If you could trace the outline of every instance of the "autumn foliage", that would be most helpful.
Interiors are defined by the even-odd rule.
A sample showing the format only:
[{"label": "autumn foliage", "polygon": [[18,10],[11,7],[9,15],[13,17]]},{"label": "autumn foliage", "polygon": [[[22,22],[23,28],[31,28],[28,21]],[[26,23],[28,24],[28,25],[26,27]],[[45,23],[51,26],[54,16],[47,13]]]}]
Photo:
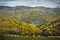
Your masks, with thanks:
[{"label": "autumn foliage", "polygon": [[32,23],[31,24],[27,23],[24,21],[19,21],[15,19],[10,17],[8,18],[7,18],[3,17],[5,18],[0,18],[0,34],[3,34],[1,33],[6,34],[14,34],[27,35],[38,35],[49,36],[54,35],[52,36],[59,35],[60,35],[60,19],[56,20],[57,21],[47,23],[43,25],[37,27],[37,26]]}]

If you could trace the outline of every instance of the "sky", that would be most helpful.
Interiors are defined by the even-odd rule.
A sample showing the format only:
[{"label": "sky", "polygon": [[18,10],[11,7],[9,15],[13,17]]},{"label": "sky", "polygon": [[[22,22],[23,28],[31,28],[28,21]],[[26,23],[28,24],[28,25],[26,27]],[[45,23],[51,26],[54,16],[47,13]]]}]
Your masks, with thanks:
[{"label": "sky", "polygon": [[40,6],[52,8],[60,8],[60,0],[0,0],[0,6],[13,6],[11,7],[18,6],[33,6],[31,7]]}]

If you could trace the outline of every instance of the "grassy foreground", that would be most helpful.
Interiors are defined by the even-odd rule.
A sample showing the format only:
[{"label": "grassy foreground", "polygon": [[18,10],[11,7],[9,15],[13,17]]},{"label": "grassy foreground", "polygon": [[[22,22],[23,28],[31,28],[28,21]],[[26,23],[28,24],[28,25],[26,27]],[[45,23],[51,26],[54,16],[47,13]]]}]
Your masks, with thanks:
[{"label": "grassy foreground", "polygon": [[0,36],[0,40],[60,40],[60,38],[56,38],[44,37],[6,37]]}]

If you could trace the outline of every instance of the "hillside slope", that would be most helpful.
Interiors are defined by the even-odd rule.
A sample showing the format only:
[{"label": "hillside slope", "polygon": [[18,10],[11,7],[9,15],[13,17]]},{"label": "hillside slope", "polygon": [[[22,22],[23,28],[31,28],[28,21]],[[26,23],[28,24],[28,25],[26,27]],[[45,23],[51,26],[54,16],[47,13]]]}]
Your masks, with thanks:
[{"label": "hillside slope", "polygon": [[[39,25],[46,24],[44,23],[50,22],[55,20],[60,19],[60,7],[59,9],[57,8],[50,8],[40,7],[36,7],[32,8],[34,7],[30,7],[22,6],[24,7],[17,6],[15,7],[3,7],[0,11],[0,17],[12,17],[18,19],[16,20],[25,21],[28,23],[32,23],[38,26]],[[10,11],[10,9],[11,9],[11,10]],[[12,9],[13,9],[13,10],[12,11]]]}]

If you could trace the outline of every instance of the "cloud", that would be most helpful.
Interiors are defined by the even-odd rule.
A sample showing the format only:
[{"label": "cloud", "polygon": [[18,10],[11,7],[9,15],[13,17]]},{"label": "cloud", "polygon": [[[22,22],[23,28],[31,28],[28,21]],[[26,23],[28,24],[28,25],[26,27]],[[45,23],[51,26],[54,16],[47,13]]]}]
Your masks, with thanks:
[{"label": "cloud", "polygon": [[0,0],[1,1],[17,1],[15,0]]},{"label": "cloud", "polygon": [[0,6],[18,6],[16,5],[23,6],[40,6],[49,7],[53,8],[60,7],[59,4],[60,6],[60,0],[0,0]]}]

